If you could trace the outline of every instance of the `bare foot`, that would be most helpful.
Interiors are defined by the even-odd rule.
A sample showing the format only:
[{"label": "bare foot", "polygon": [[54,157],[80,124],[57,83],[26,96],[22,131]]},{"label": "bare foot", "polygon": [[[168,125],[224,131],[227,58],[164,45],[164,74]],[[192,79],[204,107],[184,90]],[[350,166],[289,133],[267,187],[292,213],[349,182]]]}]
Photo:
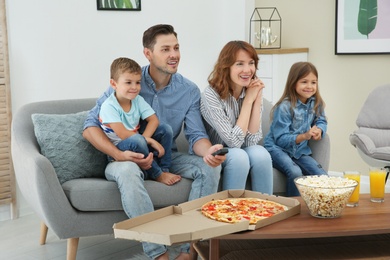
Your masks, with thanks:
[{"label": "bare foot", "polygon": [[154,259],[159,260],[169,260],[169,257],[168,252],[163,253],[165,254],[159,256],[156,258]]},{"label": "bare foot", "polygon": [[162,172],[162,174],[155,180],[157,181],[165,184],[170,186],[180,181],[182,176],[178,175],[168,172]]},{"label": "bare foot", "polygon": [[191,255],[187,253],[183,253],[183,252],[181,253],[174,259],[179,260],[189,260],[191,259]]}]

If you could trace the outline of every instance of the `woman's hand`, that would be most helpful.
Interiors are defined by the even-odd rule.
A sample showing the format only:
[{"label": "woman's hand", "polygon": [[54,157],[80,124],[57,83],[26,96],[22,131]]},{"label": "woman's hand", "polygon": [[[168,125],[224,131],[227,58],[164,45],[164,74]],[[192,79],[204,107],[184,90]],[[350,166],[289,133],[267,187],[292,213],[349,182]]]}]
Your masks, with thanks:
[{"label": "woman's hand", "polygon": [[260,101],[261,103],[262,97],[262,89],[265,87],[264,84],[261,79],[260,79],[256,77],[254,78],[253,78],[247,87],[246,92],[246,97],[244,98],[249,98],[247,99],[253,102],[258,101]]}]

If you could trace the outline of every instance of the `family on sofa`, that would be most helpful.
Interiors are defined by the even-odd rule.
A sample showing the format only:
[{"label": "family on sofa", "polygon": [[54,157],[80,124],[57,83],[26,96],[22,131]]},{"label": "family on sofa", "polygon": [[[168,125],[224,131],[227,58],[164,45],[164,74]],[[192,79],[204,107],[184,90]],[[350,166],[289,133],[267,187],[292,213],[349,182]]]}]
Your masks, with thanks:
[{"label": "family on sofa", "polygon": [[[259,143],[263,137],[261,123],[263,104],[262,89],[266,86],[256,76],[258,56],[253,46],[243,41],[231,41],[224,46],[209,77],[209,85],[201,95],[198,87],[188,79],[177,73],[180,57],[180,50],[176,32],[171,25],[155,25],[146,30],[143,36],[144,54],[151,64],[139,70],[125,64],[135,65],[133,60],[121,59],[122,65],[111,67],[111,85],[98,100],[96,105],[89,113],[85,122],[83,136],[99,150],[108,155],[111,159],[105,170],[106,179],[116,182],[120,191],[123,208],[129,219],[155,210],[144,184],[144,179],[149,177],[167,185],[175,185],[183,178],[192,180],[191,189],[188,200],[192,200],[217,192],[220,176],[222,180],[222,189],[245,189],[248,175],[250,176],[252,190],[273,195],[273,166],[287,175],[287,196],[299,195],[292,180],[299,175],[327,174],[326,172],[312,156],[308,140],[320,140],[325,135],[327,123],[324,113],[324,104],[318,90],[318,72],[312,64],[305,62],[294,64],[287,79],[286,90],[272,111],[272,124],[263,147]],[[174,146],[171,158],[166,159],[165,152],[180,134],[182,127],[189,144],[189,153],[179,153]],[[167,248],[163,245],[143,242],[144,251],[151,259],[168,259]],[[190,244],[182,244],[181,253],[176,259],[189,259]],[[173,139],[163,147],[153,137],[160,139],[169,131]],[[226,155],[211,155],[224,146],[230,150]],[[141,118],[143,123],[137,124]]]},{"label": "family on sofa", "polygon": [[[263,82],[256,77],[258,57],[252,46],[242,41],[232,41],[225,45],[209,78],[210,85],[201,94],[198,86],[176,72],[180,59],[180,51],[176,33],[171,25],[155,25],[144,32],[144,54],[151,64],[141,69],[141,74],[133,73],[141,83],[135,82],[140,90],[128,95],[142,97],[150,107],[148,116],[155,114],[161,125],[169,126],[164,131],[172,130],[172,152],[170,166],[166,167],[159,159],[162,148],[146,152],[149,156],[129,150],[121,151],[110,140],[102,130],[99,119],[100,107],[105,99],[114,92],[111,86],[96,102],[96,98],[44,101],[26,104],[13,114],[11,137],[12,158],[18,186],[25,199],[41,219],[41,244],[45,243],[48,228],[61,239],[67,239],[67,259],[76,259],[79,237],[113,234],[113,224],[161,208],[182,203],[225,189],[251,189],[275,195],[294,195],[288,188],[294,175],[322,173],[321,166],[326,173],[329,165],[330,144],[323,115],[323,107],[317,86],[317,73],[313,65],[305,62],[294,65],[287,81],[287,87],[280,104],[274,108],[270,102],[262,97]],[[166,246],[143,243],[145,253],[152,258],[168,259]],[[145,175],[154,161],[162,171],[172,173],[160,183],[157,179],[160,171],[156,172],[155,180]],[[179,258],[189,258],[189,244],[183,244]],[[308,172],[305,168],[313,158],[318,171]],[[226,155],[211,155],[223,147],[229,151]],[[109,122],[114,132],[121,122]],[[154,133],[148,133],[141,140],[149,140]],[[145,135],[144,125],[140,125],[139,131]],[[284,170],[286,166],[293,165],[290,172]],[[291,133],[282,134],[291,125]],[[316,122],[310,128],[313,118]],[[123,83],[131,85],[131,80]],[[129,75],[124,70],[121,74]]]}]

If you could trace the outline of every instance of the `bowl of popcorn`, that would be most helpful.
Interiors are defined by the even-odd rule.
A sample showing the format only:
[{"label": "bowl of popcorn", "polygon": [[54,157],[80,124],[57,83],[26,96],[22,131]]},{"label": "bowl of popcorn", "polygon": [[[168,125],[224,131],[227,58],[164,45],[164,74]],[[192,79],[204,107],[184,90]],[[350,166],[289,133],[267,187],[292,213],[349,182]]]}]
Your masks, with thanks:
[{"label": "bowl of popcorn", "polygon": [[340,216],[355,188],[358,184],[357,181],[347,178],[324,175],[304,176],[295,178],[294,182],[298,189],[300,194],[308,208],[311,215],[320,218],[336,218]]}]

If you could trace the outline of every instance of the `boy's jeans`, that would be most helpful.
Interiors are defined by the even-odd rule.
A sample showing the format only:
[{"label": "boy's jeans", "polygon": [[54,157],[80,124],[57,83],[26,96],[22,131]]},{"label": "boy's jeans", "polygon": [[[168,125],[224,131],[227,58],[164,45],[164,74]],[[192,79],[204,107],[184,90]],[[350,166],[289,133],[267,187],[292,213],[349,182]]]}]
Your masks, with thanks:
[{"label": "boy's jeans", "polygon": [[[171,150],[172,144],[173,134],[172,130],[170,126],[166,124],[160,124],[152,136],[152,138],[161,144],[165,150],[165,154],[159,159],[156,154],[152,163],[152,167],[146,171],[148,178],[155,180],[160,176],[162,172],[169,172],[171,163],[172,152]],[[117,146],[122,152],[127,150],[135,152],[144,154],[145,158],[153,150],[147,143],[145,138],[140,134],[134,134],[128,138],[118,143]],[[113,159],[109,157],[109,161],[112,161]]]}]

